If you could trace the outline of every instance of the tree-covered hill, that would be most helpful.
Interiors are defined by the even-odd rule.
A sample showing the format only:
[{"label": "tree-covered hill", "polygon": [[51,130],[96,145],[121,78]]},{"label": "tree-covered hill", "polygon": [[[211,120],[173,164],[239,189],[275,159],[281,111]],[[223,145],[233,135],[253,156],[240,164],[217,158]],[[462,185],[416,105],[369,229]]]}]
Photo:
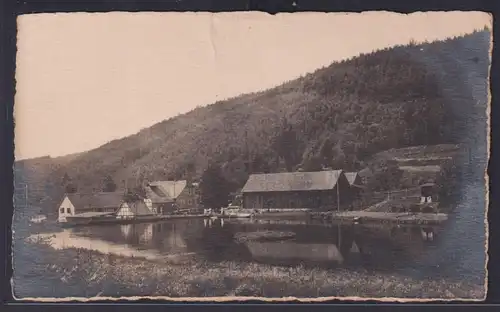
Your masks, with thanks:
[{"label": "tree-covered hill", "polygon": [[388,149],[431,144],[472,142],[470,131],[485,131],[487,84],[490,36],[489,31],[483,30],[464,36],[436,42],[393,47],[334,63],[309,74],[271,89],[218,102],[163,121],[134,135],[110,142],[93,150],[67,158],[53,158],[35,170],[26,171],[21,169],[34,160],[25,160],[17,173],[17,177],[34,184],[43,185],[51,199],[57,201],[64,191],[60,181],[65,174],[78,184],[78,190],[91,190],[100,186],[103,179],[110,175],[121,189],[131,180],[181,178],[189,171],[199,178],[209,164],[218,163],[235,188],[241,187],[250,171],[317,170],[321,165],[348,170],[357,170],[363,168],[372,155]]}]

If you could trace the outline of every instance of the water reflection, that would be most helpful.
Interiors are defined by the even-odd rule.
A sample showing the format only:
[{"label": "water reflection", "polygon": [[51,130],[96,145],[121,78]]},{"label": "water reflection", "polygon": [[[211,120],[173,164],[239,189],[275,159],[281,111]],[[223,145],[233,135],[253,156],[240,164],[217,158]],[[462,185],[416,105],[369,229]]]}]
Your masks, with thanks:
[{"label": "water reflection", "polygon": [[103,241],[141,251],[150,251],[164,255],[183,253],[193,253],[206,260],[218,261],[225,260],[265,262],[272,265],[301,263],[306,265],[351,266],[360,266],[381,269],[392,269],[405,266],[415,267],[426,255],[427,250],[439,242],[439,228],[426,227],[372,225],[347,225],[297,220],[205,219],[194,219],[190,220],[178,220],[160,223],[81,227],[70,230],[74,236]]},{"label": "water reflection", "polygon": [[120,229],[122,233],[123,237],[125,237],[127,239],[131,237],[132,233],[132,225],[130,224],[123,224],[125,225],[120,225]]},{"label": "water reflection", "polygon": [[153,224],[146,224],[142,232],[139,236],[139,242],[142,244],[150,244],[153,240]]},{"label": "water reflection", "polygon": [[223,218],[207,218],[203,220],[204,224],[205,227],[209,227],[210,229],[216,222],[220,227],[224,227],[224,222],[225,222]]}]

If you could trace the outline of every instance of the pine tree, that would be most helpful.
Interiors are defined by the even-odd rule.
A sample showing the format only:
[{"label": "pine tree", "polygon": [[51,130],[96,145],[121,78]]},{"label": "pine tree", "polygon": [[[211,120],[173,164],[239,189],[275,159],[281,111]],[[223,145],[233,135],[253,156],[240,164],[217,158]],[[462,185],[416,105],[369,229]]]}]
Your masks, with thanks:
[{"label": "pine tree", "polygon": [[61,184],[65,191],[65,193],[76,193],[78,189],[76,184],[75,184],[70,176],[66,173],[65,173],[62,179]]},{"label": "pine tree", "polygon": [[102,192],[115,192],[117,188],[117,186],[114,182],[111,176],[108,175],[104,178],[102,188]]},{"label": "pine tree", "polygon": [[299,143],[300,143],[293,128],[291,124],[290,125],[285,117],[282,122],[281,131],[275,139],[273,146],[276,153],[284,160],[287,171],[292,171],[293,167],[300,162],[297,152]]},{"label": "pine tree", "polygon": [[200,188],[201,196],[201,201],[203,205],[207,208],[217,209],[228,205],[231,185],[225,178],[222,173],[221,166],[214,164],[208,167],[204,172],[201,178]]},{"label": "pine tree", "polygon": [[136,186],[128,189],[124,195],[123,197],[126,202],[132,202],[142,200],[146,198],[146,191],[142,185],[138,185]]}]

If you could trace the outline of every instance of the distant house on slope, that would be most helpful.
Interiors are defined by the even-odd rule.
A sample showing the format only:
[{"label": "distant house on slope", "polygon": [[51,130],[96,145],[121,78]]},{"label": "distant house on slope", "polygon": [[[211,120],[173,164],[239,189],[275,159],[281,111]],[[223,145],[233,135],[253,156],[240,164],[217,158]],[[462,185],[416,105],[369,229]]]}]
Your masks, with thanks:
[{"label": "distant house on slope", "polygon": [[118,210],[123,201],[123,193],[119,192],[102,192],[98,193],[92,193],[84,194],[80,193],[66,194],[58,208],[58,222],[66,222],[66,217],[84,213],[92,213],[96,214],[109,213],[113,213]]},{"label": "distant house on slope", "polygon": [[153,211],[150,209],[144,201],[139,200],[132,202],[123,202],[120,206],[117,212],[117,219],[129,219],[141,217],[154,215]]},{"label": "distant house on slope", "polygon": [[254,209],[289,208],[323,210],[337,210],[337,192],[339,195],[340,210],[345,209],[347,204],[352,200],[352,192],[349,182],[342,170],[326,170],[315,172],[295,172],[264,174],[255,174],[251,175],[242,190],[244,208]]},{"label": "distant house on slope", "polygon": [[195,183],[189,183],[185,180],[181,180],[179,181],[155,181],[148,184],[146,188],[146,196],[150,203],[150,209],[159,214],[167,214],[172,212],[177,209],[182,210],[198,208],[199,202],[199,198],[198,185]]},{"label": "distant house on slope", "polygon": [[409,188],[414,187],[418,185],[423,181],[431,182],[435,182],[442,170],[442,167],[439,165],[423,165],[419,166],[399,166],[399,169],[402,170],[402,175],[401,180],[404,188]]},{"label": "distant house on slope", "polygon": [[358,176],[359,176],[361,180],[363,185],[369,184],[368,183],[371,178],[373,178],[373,172],[368,168],[364,168],[358,172]]}]

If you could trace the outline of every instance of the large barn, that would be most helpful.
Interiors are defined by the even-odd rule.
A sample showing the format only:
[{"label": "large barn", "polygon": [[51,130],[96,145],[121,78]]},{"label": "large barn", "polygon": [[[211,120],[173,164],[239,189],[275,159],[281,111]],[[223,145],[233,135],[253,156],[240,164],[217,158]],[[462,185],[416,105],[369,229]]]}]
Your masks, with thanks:
[{"label": "large barn", "polygon": [[296,172],[261,174],[252,174],[245,185],[242,190],[243,198],[243,207],[249,209],[268,209],[275,208],[279,209],[290,208],[320,210],[343,210],[348,207],[353,198],[352,190],[350,184],[342,170],[327,170],[315,172]]}]

